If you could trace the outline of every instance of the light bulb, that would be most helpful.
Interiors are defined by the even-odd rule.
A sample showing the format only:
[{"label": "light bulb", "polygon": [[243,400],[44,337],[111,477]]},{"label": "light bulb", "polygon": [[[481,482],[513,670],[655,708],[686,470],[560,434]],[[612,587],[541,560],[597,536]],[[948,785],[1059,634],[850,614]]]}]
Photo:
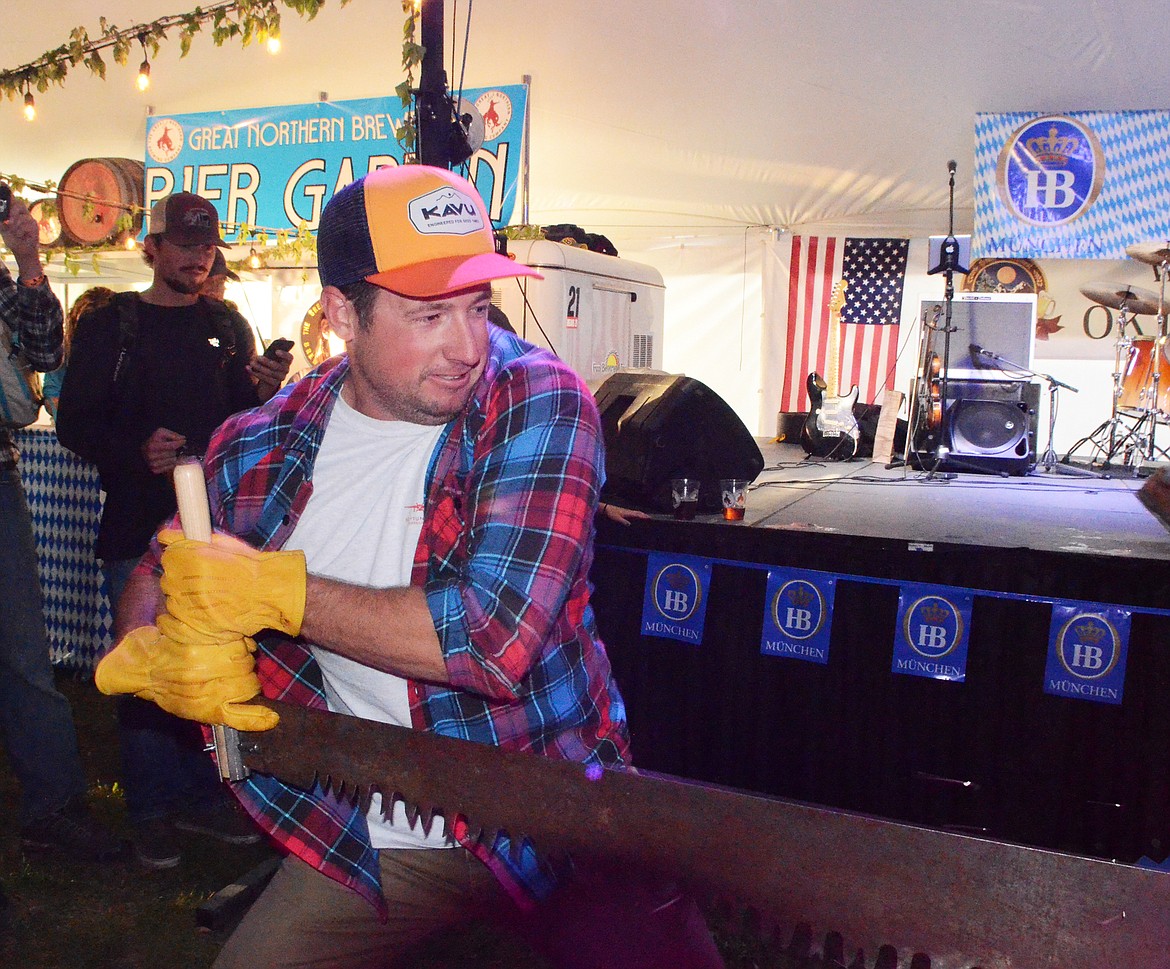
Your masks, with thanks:
[{"label": "light bulb", "polygon": [[266,43],[266,48],[269,54],[276,55],[280,53],[281,49],[281,42],[278,32],[273,32],[268,37]]},{"label": "light bulb", "polygon": [[150,73],[151,69],[148,59],[144,58],[137,77],[137,86],[140,91],[146,91],[150,84]]},{"label": "light bulb", "polygon": [[249,267],[253,269],[259,269],[262,265],[262,261],[255,248],[252,248],[250,252],[249,261]]},{"label": "light bulb", "polygon": [[24,106],[23,110],[26,121],[33,122],[36,118],[36,109],[34,95],[29,91],[25,93],[24,102]]},{"label": "light bulb", "polygon": [[127,233],[123,244],[125,249],[128,251],[134,251],[137,247],[137,242],[133,235]]}]

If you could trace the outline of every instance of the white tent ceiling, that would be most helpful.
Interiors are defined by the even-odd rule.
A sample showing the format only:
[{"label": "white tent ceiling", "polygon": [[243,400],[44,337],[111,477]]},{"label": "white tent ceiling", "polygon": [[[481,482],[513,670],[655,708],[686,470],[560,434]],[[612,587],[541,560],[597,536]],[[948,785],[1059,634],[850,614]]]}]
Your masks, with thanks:
[{"label": "white tent ceiling", "polygon": [[[447,0],[447,55],[462,55],[467,11],[473,13],[463,81],[467,88],[513,84],[530,75],[531,169],[528,221],[539,224],[573,223],[608,236],[626,257],[653,265],[667,278],[664,367],[699,378],[723,396],[757,434],[775,427],[767,392],[780,377],[762,361],[762,336],[780,323],[764,319],[761,284],[771,226],[809,233],[900,235],[920,241],[948,226],[947,161],[957,161],[955,230],[971,230],[974,118],[978,112],[1170,109],[1170,29],[1165,6],[1152,0],[971,0],[827,0],[819,5],[785,0],[556,0],[542,4],[512,0]],[[18,102],[0,102],[0,171],[55,181],[79,158],[110,156],[142,157],[148,109],[167,114],[310,102],[324,92],[334,101],[390,95],[402,80],[400,0],[328,0],[313,22],[284,10],[280,56],[230,41],[218,49],[204,32],[184,59],[172,39],[153,62],[152,88],[143,96],[134,87],[138,55],[100,80],[75,67],[64,86],[37,95],[38,121],[25,123]],[[1086,301],[1076,290],[1086,279],[1121,279],[1149,286],[1147,266],[1112,263],[1085,267],[1051,289],[1067,324],[1059,340],[1043,345],[1048,367],[1083,390],[1063,405],[1057,435],[1071,443],[1109,411],[1111,341],[1075,340]],[[193,0],[3,0],[0,68],[15,69],[64,42],[75,25],[100,35],[100,17],[123,28],[195,9]],[[927,276],[908,289],[911,316]],[[134,258],[119,268],[142,274],[145,268]]]},{"label": "white tent ceiling", "polygon": [[[834,0],[814,5],[785,0],[636,0],[560,0],[544,4],[506,0],[447,0],[448,19],[458,11],[457,43],[447,30],[448,62],[453,45],[460,55],[467,9],[472,12],[465,85],[511,84],[530,74],[532,115],[530,222],[574,222],[617,243],[716,235],[752,225],[923,234],[947,228],[947,160],[957,160],[956,229],[970,229],[973,120],[978,111],[1166,108],[1169,104],[1167,8],[1154,2],[996,0]],[[160,114],[313,101],[323,90],[335,100],[391,94],[400,77],[401,11],[397,0],[331,0],[311,23],[285,10],[281,55],[199,36],[185,60],[172,40],[154,61],[153,86],[145,96],[133,87],[137,57],[126,68],[111,64],[104,82],[75,67],[64,86],[38,95],[39,119],[28,125],[17,103],[0,103],[0,171],[54,180],[77,158],[142,155],[147,103]],[[14,69],[65,41],[74,25],[99,35],[99,17],[122,27],[194,8],[183,0],[4,0],[0,67]]]}]

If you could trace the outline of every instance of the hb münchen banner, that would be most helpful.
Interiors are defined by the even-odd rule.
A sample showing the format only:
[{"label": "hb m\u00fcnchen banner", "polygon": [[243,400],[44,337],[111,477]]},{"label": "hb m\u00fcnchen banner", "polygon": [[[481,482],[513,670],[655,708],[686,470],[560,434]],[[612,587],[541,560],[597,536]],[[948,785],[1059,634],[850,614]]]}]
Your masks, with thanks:
[{"label": "hb m\u00fcnchen banner", "polygon": [[1170,211],[1163,202],[1170,194],[1170,111],[1092,112],[1043,115],[1024,113],[978,114],[975,126],[974,218],[973,255],[984,257],[1099,259],[1124,259],[1126,246],[1145,240],[1170,238]]},{"label": "hb m\u00fcnchen banner", "polygon": [[871,636],[892,641],[891,673],[961,684],[966,682],[968,649],[975,597],[1049,603],[1051,609],[1048,657],[1041,687],[1046,694],[1100,703],[1122,704],[1132,615],[1138,612],[1170,616],[1170,609],[1135,609],[1131,607],[826,572],[660,552],[648,552],[643,598],[641,635],[676,640],[702,647],[712,568],[716,561],[736,568],[768,571],[759,650],[762,656],[827,666],[831,663],[830,644],[836,589],[841,580],[896,586],[900,592],[897,618],[891,630],[873,629]]},{"label": "hb m\u00fcnchen banner", "polygon": [[[191,191],[213,202],[224,224],[245,224],[263,229],[297,231],[302,223],[315,232],[324,205],[335,192],[376,168],[402,163],[404,152],[394,133],[403,122],[401,102],[396,96],[366,99],[151,117],[146,128],[145,207],[174,191]],[[494,225],[501,227],[509,223],[515,206],[527,94],[525,84],[464,90],[463,100],[475,103],[484,122],[484,142],[468,163],[468,176],[483,197]]]}]

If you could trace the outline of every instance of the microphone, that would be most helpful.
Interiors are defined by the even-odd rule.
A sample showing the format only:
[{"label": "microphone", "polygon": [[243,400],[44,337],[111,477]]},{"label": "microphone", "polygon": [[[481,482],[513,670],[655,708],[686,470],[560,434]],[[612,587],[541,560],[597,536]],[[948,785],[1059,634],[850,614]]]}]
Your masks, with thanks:
[{"label": "microphone", "polygon": [[951,159],[948,163],[948,172],[952,174],[956,173],[957,167],[957,162]]},{"label": "microphone", "polygon": [[969,351],[972,356],[982,355],[985,351],[979,346],[973,343],[969,344]]}]

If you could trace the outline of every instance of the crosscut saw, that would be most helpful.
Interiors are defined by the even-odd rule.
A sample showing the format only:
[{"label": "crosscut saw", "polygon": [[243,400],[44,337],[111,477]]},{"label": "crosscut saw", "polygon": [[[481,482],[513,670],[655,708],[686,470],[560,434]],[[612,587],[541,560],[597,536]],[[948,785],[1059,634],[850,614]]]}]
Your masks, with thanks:
[{"label": "crosscut saw", "polygon": [[[486,843],[504,831],[517,842],[526,837],[545,856],[587,858],[681,881],[700,893],[735,900],[760,912],[763,926],[841,934],[857,968],[880,949],[879,965],[892,967],[890,947],[917,966],[957,969],[1170,969],[1170,874],[926,828],[652,774],[600,769],[259,698],[255,699],[279,713],[279,724],[269,732],[243,733],[221,726],[213,727],[221,775],[235,781],[256,770],[306,790],[318,783],[367,804],[371,793],[381,793],[386,812],[396,800],[429,825],[461,814]],[[211,533],[196,515],[184,515],[185,532]],[[202,475],[184,488],[203,490]],[[187,499],[179,487],[181,515]]]},{"label": "crosscut saw", "polygon": [[670,876],[704,892],[743,902],[784,931],[805,922],[820,932],[839,932],[849,948],[873,954],[886,944],[906,956],[925,951],[933,969],[1167,969],[1170,965],[1170,874],[899,823],[650,774],[598,769],[400,727],[257,698],[279,713],[280,724],[265,733],[227,733],[220,767],[242,777],[247,769],[271,775],[306,790],[318,782],[366,802],[372,792],[381,792],[385,811],[395,799],[405,803],[410,818],[463,815],[488,843],[498,831],[529,839],[542,854],[604,860],[630,870]]}]

